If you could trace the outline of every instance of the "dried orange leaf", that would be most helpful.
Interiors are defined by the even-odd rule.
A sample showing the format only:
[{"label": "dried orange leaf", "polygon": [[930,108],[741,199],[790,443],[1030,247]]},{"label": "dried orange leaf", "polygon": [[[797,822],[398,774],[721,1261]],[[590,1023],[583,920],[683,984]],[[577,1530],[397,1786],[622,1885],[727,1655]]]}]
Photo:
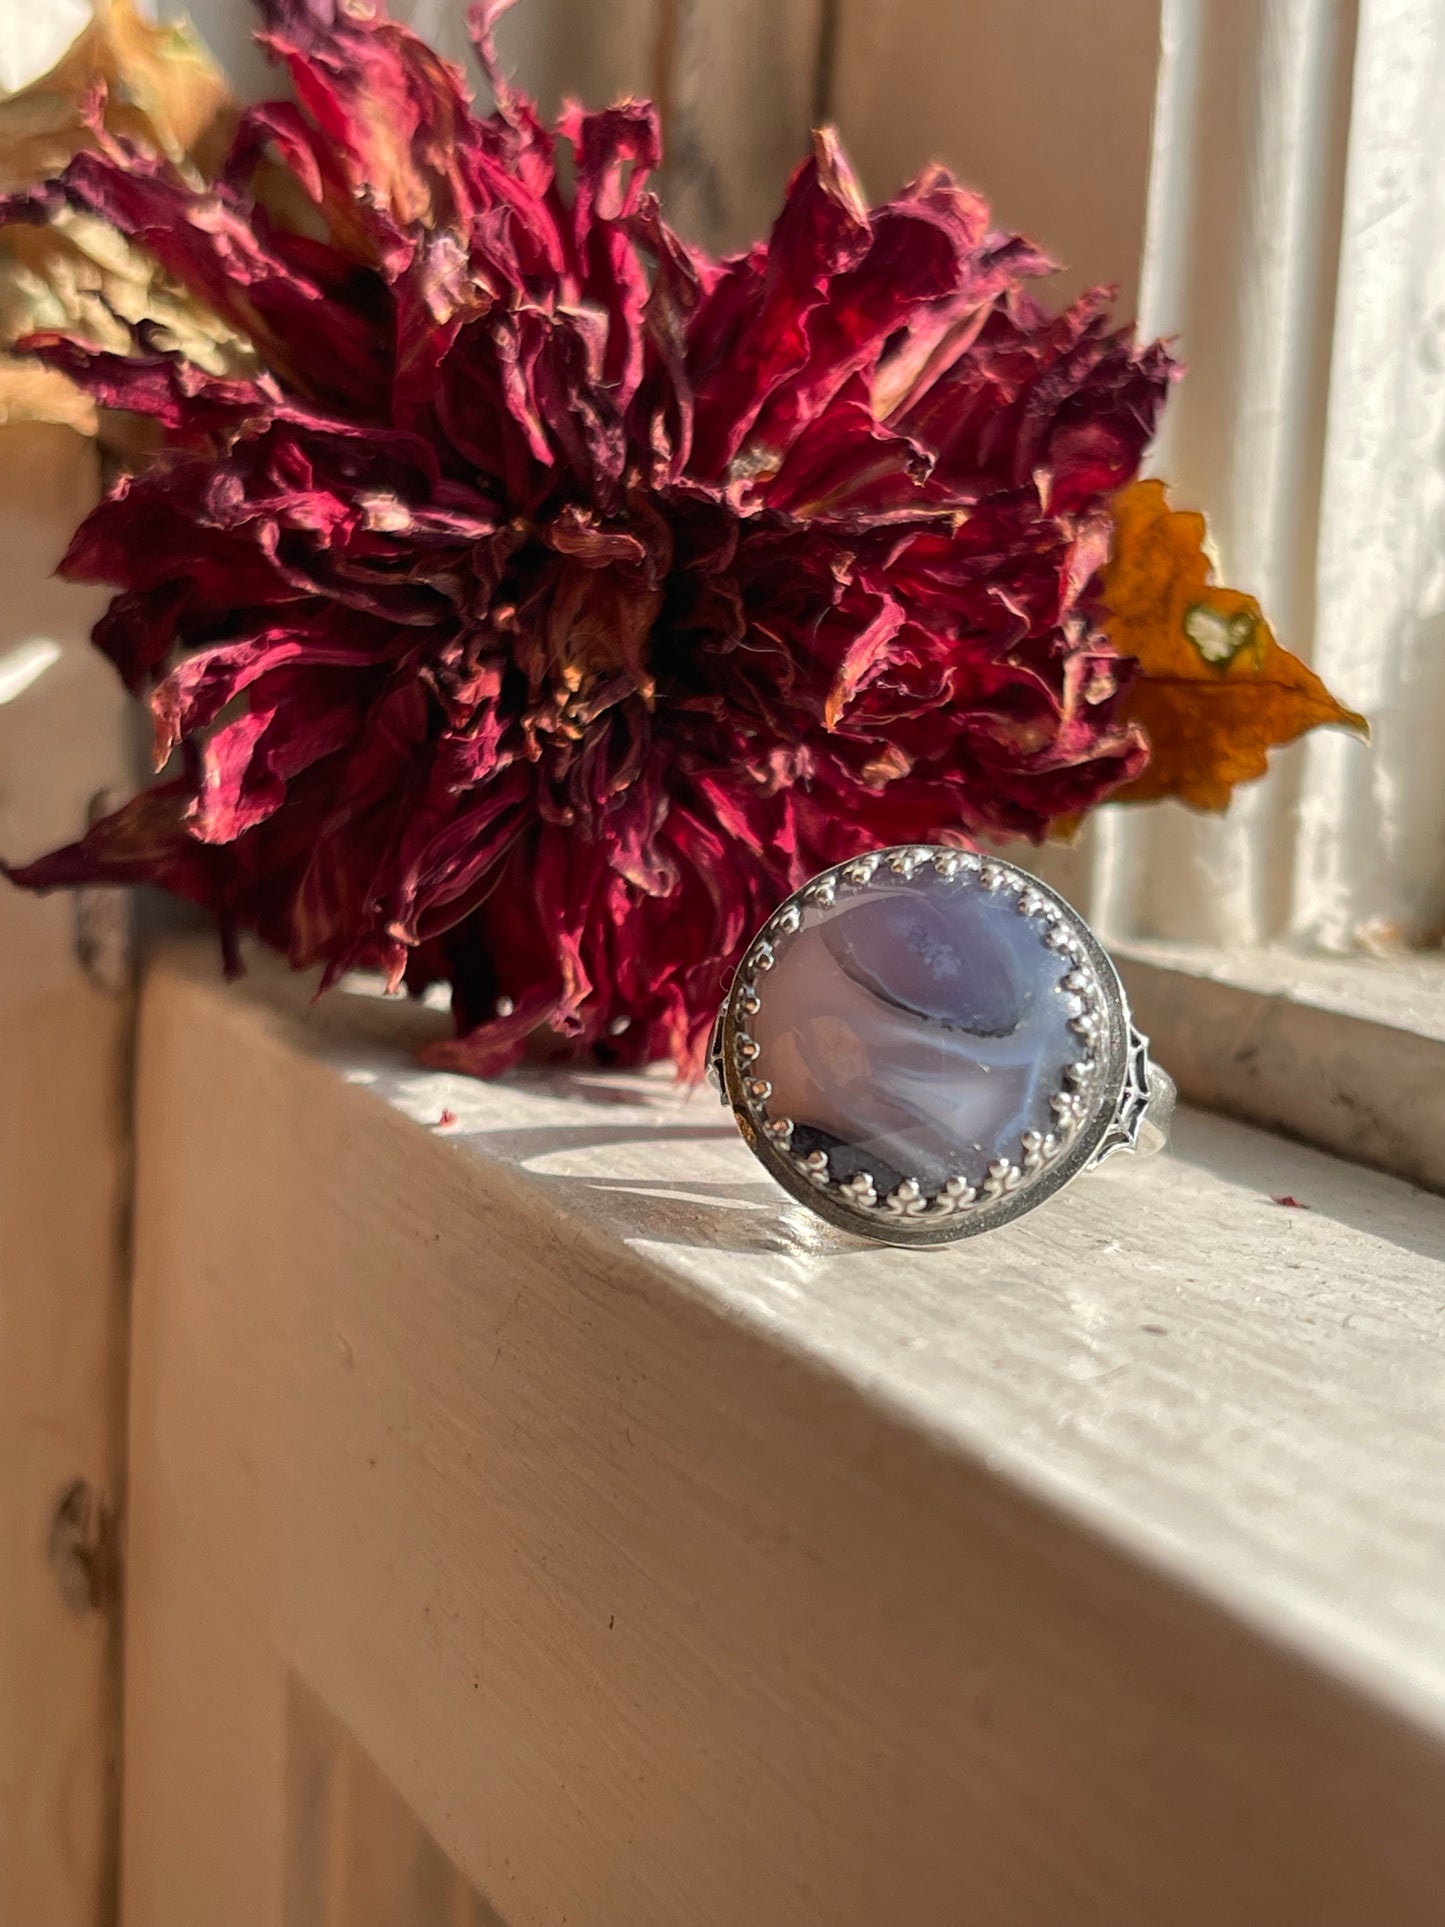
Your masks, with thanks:
[{"label": "dried orange leaf", "polygon": [[[158,26],[140,16],[131,0],[93,0],[92,19],[51,71],[0,101],[0,191],[16,189],[60,171],[78,150],[94,142],[81,105],[97,86],[103,88],[105,128],[159,154],[196,177],[223,145],[232,110],[224,79],[187,23]],[[247,369],[254,358],[249,345],[167,278],[148,257],[103,221],[67,214],[43,228],[12,227],[0,233],[0,349],[36,331],[69,332],[122,354],[132,346],[134,325],[146,320],[156,346],[175,348],[214,373]],[[95,406],[63,377],[0,351],[0,421],[60,421],[93,435],[99,426]]]},{"label": "dried orange leaf", "polygon": [[1254,597],[1213,583],[1213,567],[1205,552],[1206,524],[1201,513],[1170,509],[1164,483],[1153,479],[1133,482],[1115,497],[1113,553],[1102,577],[1105,626],[1119,654],[1136,658],[1142,668],[1126,699],[1125,715],[1143,728],[1151,744],[1151,761],[1142,775],[1115,793],[1120,800],[1144,801],[1173,796],[1202,810],[1224,810],[1236,785],[1266,773],[1269,751],[1321,725],[1339,725],[1367,733],[1365,719],[1343,707],[1307,665],[1278,644]]},{"label": "dried orange leaf", "polygon": [[161,153],[177,164],[185,162],[230,115],[229,93],[222,75],[187,22],[158,25],[143,18],[130,0],[93,0],[91,21],[50,71],[0,102],[0,187],[7,191],[58,173],[81,147],[92,144],[81,103],[97,84],[105,87],[104,121],[108,130]]}]

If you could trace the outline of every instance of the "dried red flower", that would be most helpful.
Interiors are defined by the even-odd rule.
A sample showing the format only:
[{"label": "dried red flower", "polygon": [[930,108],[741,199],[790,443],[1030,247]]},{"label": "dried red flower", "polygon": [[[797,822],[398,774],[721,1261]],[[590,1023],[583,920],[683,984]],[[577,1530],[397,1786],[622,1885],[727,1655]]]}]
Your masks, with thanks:
[{"label": "dried red flower", "polygon": [[[1052,315],[1025,288],[1051,265],[1026,241],[991,231],[984,203],[936,167],[870,214],[829,132],[795,174],[769,241],[715,264],[670,232],[645,184],[660,152],[652,108],[566,109],[555,136],[498,73],[490,36],[497,0],[471,20],[497,110],[474,115],[460,74],[404,28],[341,0],[265,0],[268,46],[290,69],[297,97],[246,113],[222,175],[205,191],[103,135],[57,180],[0,206],[3,219],[43,221],[65,206],[109,220],[258,345],[264,374],[220,380],[140,339],[128,358],[52,336],[28,344],[107,405],[153,416],[168,446],[148,472],[121,480],[79,530],[63,568],[120,588],[94,639],[154,711],[158,766],[181,750],[181,771],[16,879],[32,888],[98,880],[155,882],[207,906],[227,936],[249,926],[299,966],[378,967],[414,987],[449,980],[460,1035],[438,1059],[480,1073],[511,1062],[539,1023],[632,1062],[667,1055],[694,1069],[729,966],[777,899],[822,865],[888,841],[1039,833],[1140,772],[1146,747],[1116,714],[1125,665],[1091,621],[1112,492],[1135,473],[1172,373],[1167,352],[1110,329],[1101,290]],[[574,187],[559,182],[556,136],[574,148]]]}]

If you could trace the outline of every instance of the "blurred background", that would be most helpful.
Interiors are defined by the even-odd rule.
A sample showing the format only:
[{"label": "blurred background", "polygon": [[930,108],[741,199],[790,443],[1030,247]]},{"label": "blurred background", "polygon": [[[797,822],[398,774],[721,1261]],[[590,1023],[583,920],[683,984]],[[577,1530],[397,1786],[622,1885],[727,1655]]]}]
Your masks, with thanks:
[{"label": "blurred background", "polygon": [[[1441,248],[1445,193],[1435,121],[1445,90],[1445,32],[1435,0],[682,0],[522,0],[503,18],[498,40],[519,81],[550,111],[569,93],[596,104],[629,92],[655,98],[665,123],[664,195],[675,226],[715,250],[741,246],[767,229],[813,124],[835,121],[867,195],[884,199],[928,160],[942,160],[989,196],[1001,224],[1025,230],[1059,259],[1058,295],[1106,282],[1145,333],[1177,336],[1190,376],[1173,400],[1152,468],[1171,482],[1178,505],[1207,507],[1225,579],[1260,596],[1282,643],[1310,661],[1344,703],[1372,719],[1374,749],[1328,734],[1277,756],[1273,780],[1238,799],[1227,822],[1202,822],[1171,806],[1124,822],[1105,818],[1054,872],[1103,922],[1141,935],[1255,945],[1282,939],[1335,950],[1437,949],[1445,933],[1445,817],[1433,746],[1445,712],[1439,559],[1445,503]],[[87,16],[85,0],[0,13],[0,83],[12,87],[46,70]],[[254,97],[275,83],[253,43],[250,0],[199,0],[189,12],[239,92]],[[393,10],[470,69],[462,0],[396,0]]]},{"label": "blurred background", "polygon": [[[596,103],[629,94],[653,98],[664,113],[666,170],[661,183],[676,227],[716,251],[744,246],[769,228],[785,182],[817,123],[836,121],[869,197],[885,198],[930,159],[945,158],[970,180],[993,184],[1002,220],[1048,238],[1071,265],[1064,286],[1117,280],[1126,307],[1135,301],[1142,235],[1159,15],[1158,0],[1073,0],[1073,4],[933,4],[923,0],[634,0],[519,0],[499,27],[499,44],[520,82],[552,113],[566,94]],[[249,0],[199,0],[190,15],[239,85],[260,91],[268,70],[251,43]],[[464,66],[471,67],[461,0],[400,0],[390,9]],[[1069,57],[1037,62],[1029,44],[1037,34],[1058,35]]]}]

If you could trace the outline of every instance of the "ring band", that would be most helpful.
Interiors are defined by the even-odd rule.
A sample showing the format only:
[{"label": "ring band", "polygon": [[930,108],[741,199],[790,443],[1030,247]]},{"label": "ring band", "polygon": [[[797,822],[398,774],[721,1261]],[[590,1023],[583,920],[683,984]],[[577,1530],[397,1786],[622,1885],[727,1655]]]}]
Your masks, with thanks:
[{"label": "ring band", "polygon": [[709,1072],[753,1153],[788,1192],[833,1224],[875,1240],[909,1246],[950,1242],[1010,1223],[1116,1152],[1161,1149],[1174,1104],[1174,1084],[1149,1058],[1147,1041],[1133,1025],[1117,970],[1086,921],[1049,887],[1004,859],[933,845],[903,845],[850,860],[815,876],[781,905],[750,944],[719,1012],[709,1051]]}]

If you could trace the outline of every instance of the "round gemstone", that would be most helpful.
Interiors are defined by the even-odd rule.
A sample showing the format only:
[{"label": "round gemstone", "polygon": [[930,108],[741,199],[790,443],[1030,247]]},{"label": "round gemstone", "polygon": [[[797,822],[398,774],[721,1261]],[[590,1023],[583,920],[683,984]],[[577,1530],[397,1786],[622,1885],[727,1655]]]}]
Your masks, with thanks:
[{"label": "round gemstone", "polygon": [[866,1173],[881,1197],[909,1178],[930,1193],[957,1175],[980,1187],[997,1160],[1019,1164],[1026,1133],[1045,1137],[1058,1127],[1053,1105],[1083,1047],[1069,1022],[1080,1006],[1060,985],[1077,964],[1044,944],[1041,923],[1020,913],[1018,897],[1010,890],[988,891],[972,872],[948,879],[927,863],[908,878],[882,868],[863,888],[841,888],[833,904],[805,906],[800,928],[781,943],[772,967],[758,985],[762,1002],[746,1026],[758,1049],[754,1070],[771,1085],[768,1113],[793,1120],[792,1155],[826,1152],[830,1177],[840,1184]]}]

